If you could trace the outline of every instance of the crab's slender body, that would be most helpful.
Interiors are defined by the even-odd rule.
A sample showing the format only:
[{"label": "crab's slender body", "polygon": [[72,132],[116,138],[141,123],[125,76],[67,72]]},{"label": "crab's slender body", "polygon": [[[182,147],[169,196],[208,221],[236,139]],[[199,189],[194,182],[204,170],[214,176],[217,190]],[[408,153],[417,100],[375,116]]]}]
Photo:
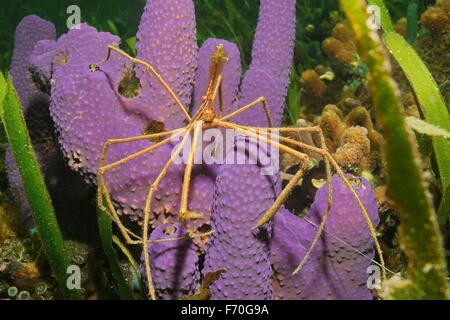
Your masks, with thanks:
[{"label": "crab's slender body", "polygon": [[[379,257],[384,267],[384,263],[379,244],[376,238],[375,230],[364,206],[340,167],[327,151],[320,127],[298,128],[272,128],[272,121],[265,97],[260,97],[254,101],[225,116],[222,115],[223,109],[221,87],[223,66],[228,60],[223,44],[219,44],[211,57],[210,75],[207,89],[202,102],[197,112],[191,117],[174,92],[149,63],[131,56],[112,45],[108,46],[108,53],[106,58],[98,64],[89,66],[92,71],[100,70],[100,65],[108,60],[112,51],[124,56],[132,62],[145,67],[149,73],[156,77],[160,83],[172,97],[186,118],[187,123],[185,127],[174,130],[147,135],[122,139],[114,139],[106,141],[101,156],[101,163],[98,173],[98,200],[101,205],[104,196],[108,207],[104,210],[116,223],[128,243],[145,245],[149,244],[149,224],[150,210],[154,194],[160,182],[166,174],[175,157],[179,154],[193,131],[193,137],[188,159],[185,168],[178,219],[182,222],[203,217],[202,213],[188,210],[189,185],[193,166],[194,151],[199,141],[200,132],[213,128],[232,129],[264,142],[292,155],[301,161],[302,165],[255,227],[259,227],[269,221],[276,213],[287,197],[302,177],[308,163],[308,155],[293,149],[284,144],[287,143],[316,152],[322,156],[326,165],[327,179],[329,183],[328,196],[328,209],[332,205],[331,183],[331,165],[353,195],[365,218],[371,234],[374,239]],[[104,180],[105,172],[170,142],[181,135],[182,140],[149,188],[144,210],[144,219],[142,236],[138,236],[123,226],[115,209],[107,186]],[[106,166],[106,155],[109,145],[162,137],[166,138],[144,149]],[[229,122],[229,119],[258,105],[262,106],[267,117],[268,127],[258,128],[239,125]],[[307,131],[319,135],[321,146],[317,147],[309,145],[281,136],[279,132],[295,132]],[[144,254],[145,268],[150,298],[156,298],[152,282],[148,250],[143,250]],[[320,236],[328,216],[328,211],[324,216],[311,246],[300,264],[294,272],[299,272]],[[214,106],[218,100],[219,114]]]}]

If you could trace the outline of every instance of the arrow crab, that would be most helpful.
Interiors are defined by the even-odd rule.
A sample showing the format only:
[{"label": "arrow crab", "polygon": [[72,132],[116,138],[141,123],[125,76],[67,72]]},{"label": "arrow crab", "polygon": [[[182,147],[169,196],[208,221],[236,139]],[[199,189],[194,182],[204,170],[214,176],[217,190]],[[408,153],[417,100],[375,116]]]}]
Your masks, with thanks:
[{"label": "arrow crab", "polygon": [[[277,212],[302,177],[307,167],[309,158],[307,154],[298,151],[287,145],[288,144],[320,154],[325,163],[328,186],[328,210],[321,222],[309,249],[297,268],[293,270],[294,274],[300,271],[323,231],[332,203],[331,173],[333,169],[351,192],[366,220],[371,235],[374,239],[381,264],[384,265],[380,247],[377,240],[374,227],[363,204],[342,170],[327,150],[322,132],[319,126],[302,128],[272,127],[272,121],[266,99],[262,96],[250,103],[222,117],[224,108],[221,94],[223,78],[222,71],[223,67],[229,60],[223,44],[218,44],[211,56],[209,79],[207,89],[203,97],[203,101],[195,114],[191,117],[186,108],[174,92],[163,78],[150,63],[131,56],[114,45],[109,45],[106,58],[101,62],[88,66],[92,72],[100,71],[102,64],[108,60],[113,53],[121,55],[134,64],[142,66],[154,77],[173,99],[187,122],[186,126],[177,129],[121,139],[111,139],[105,142],[101,155],[101,163],[97,173],[98,185],[98,201],[100,205],[106,200],[106,206],[105,211],[117,225],[128,244],[140,244],[145,246],[152,242],[149,238],[149,226],[150,212],[155,192],[174,161],[180,155],[192,133],[193,137],[184,171],[178,219],[182,223],[202,217],[202,212],[189,211],[189,189],[196,148],[201,142],[199,138],[201,132],[213,129],[220,129],[233,130],[253,139],[263,142],[295,157],[301,162],[299,169],[293,176],[264,215],[253,228],[259,228],[270,220]],[[104,177],[105,173],[127,162],[167,144],[178,137],[182,137],[181,143],[176,147],[160,172],[149,187],[143,212],[144,216],[142,228],[142,236],[137,235],[123,225],[116,210]],[[126,143],[141,140],[152,140],[159,139],[159,141],[144,149],[129,155],[110,164],[106,164],[108,148],[112,145]],[[236,124],[230,121],[234,117],[252,108],[260,108],[267,118],[268,127],[255,127]],[[320,143],[319,147],[309,145],[280,135],[285,132],[307,132],[318,135]],[[144,250],[145,272],[149,289],[149,297],[156,298],[152,280],[150,261],[148,250]],[[197,237],[202,235],[189,234],[193,237]]]}]

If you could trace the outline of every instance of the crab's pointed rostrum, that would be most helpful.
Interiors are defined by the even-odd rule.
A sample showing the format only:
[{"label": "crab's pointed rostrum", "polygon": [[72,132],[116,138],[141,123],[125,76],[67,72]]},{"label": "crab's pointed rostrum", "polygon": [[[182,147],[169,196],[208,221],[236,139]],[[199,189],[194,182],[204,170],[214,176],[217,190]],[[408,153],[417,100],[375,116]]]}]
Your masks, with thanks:
[{"label": "crab's pointed rostrum", "polygon": [[196,111],[203,101],[204,96],[207,89],[210,78],[211,64],[211,57],[218,45],[223,45],[225,54],[223,63],[222,74],[223,78],[222,85],[222,91],[223,115],[227,115],[232,111],[237,101],[241,74],[241,63],[239,50],[236,44],[222,39],[208,38],[203,44],[199,50],[199,56],[198,65],[195,78],[195,88],[194,92],[192,114]]}]

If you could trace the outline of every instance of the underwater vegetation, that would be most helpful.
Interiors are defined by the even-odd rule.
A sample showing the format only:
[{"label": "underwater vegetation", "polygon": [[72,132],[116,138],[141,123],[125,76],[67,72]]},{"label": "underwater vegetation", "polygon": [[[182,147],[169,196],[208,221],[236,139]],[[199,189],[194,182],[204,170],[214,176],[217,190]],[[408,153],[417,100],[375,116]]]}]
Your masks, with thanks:
[{"label": "underwater vegetation", "polygon": [[[450,299],[446,261],[450,201],[450,159],[448,103],[450,0],[409,4],[401,1],[367,1],[382,8],[379,29],[369,29],[365,2],[277,0],[242,1],[241,7],[232,1],[150,0],[137,2],[143,15],[108,16],[106,24],[89,15],[84,22],[67,31],[35,15],[25,16],[16,27],[9,75],[0,76],[0,112],[5,134],[5,169],[9,186],[0,193],[0,298],[15,299],[210,299],[285,300],[312,299]],[[244,152],[244,163],[196,163],[195,145],[206,146],[198,137],[210,129],[231,130],[242,133],[233,143],[213,152],[226,155]],[[82,271],[81,289],[68,288],[67,272],[73,265]],[[266,157],[280,162],[277,172],[263,176]],[[187,142],[192,150],[186,164],[173,161]],[[369,286],[370,270],[378,270],[376,286]],[[257,154],[252,153],[261,140],[268,144]],[[129,19],[136,28],[125,28]],[[217,29],[214,20],[224,22]],[[398,21],[394,27],[390,14]]]}]

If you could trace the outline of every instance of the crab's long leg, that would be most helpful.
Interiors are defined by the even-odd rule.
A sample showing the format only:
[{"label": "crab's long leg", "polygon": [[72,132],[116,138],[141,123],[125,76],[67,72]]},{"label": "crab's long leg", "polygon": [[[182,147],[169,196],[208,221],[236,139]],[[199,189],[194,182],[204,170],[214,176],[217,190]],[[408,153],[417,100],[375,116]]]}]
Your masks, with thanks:
[{"label": "crab's long leg", "polygon": [[[142,242],[142,238],[137,235],[124,226],[120,220],[112,202],[109,191],[104,181],[103,177],[98,177],[97,202],[101,210],[111,218],[115,222],[122,234],[126,241],[130,244],[138,244]],[[105,199],[107,205],[107,209],[103,204],[103,195]],[[133,236],[135,240],[131,239]]]},{"label": "crab's long leg", "polygon": [[[139,156],[149,152],[169,142],[183,133],[187,128],[181,128],[181,129],[168,132],[169,133],[159,133],[137,137],[121,139],[109,140],[114,142],[106,142],[101,156],[101,166],[98,170],[97,176],[98,182],[98,187],[97,200],[99,205],[102,205],[104,195],[109,210],[111,214],[106,210],[104,210],[111,218],[116,223],[125,239],[130,244],[137,244],[142,242],[142,239],[129,230],[122,224],[113,204],[107,185],[104,180],[104,174],[108,171]],[[171,137],[165,139],[151,146],[113,163],[105,166],[104,163],[106,160],[106,152],[109,144],[133,141],[163,136],[174,133]],[[130,239],[130,235],[137,239],[137,240]]]},{"label": "crab's long leg", "polygon": [[105,142],[102,149],[101,158],[101,166],[104,166],[104,164],[106,160],[106,156],[107,150],[110,145],[136,141],[143,140],[149,140],[151,139],[163,137],[172,134],[176,133],[186,128],[183,128],[185,127],[174,130],[168,131],[139,136],[126,138],[114,139],[110,139]]},{"label": "crab's long leg", "polygon": [[[331,171],[329,159],[326,153],[326,147],[324,138],[319,127],[314,127],[312,128],[263,128],[265,129],[260,128],[256,129],[257,132],[263,130],[264,133],[272,137],[274,136],[279,140],[287,142],[298,142],[294,140],[266,131],[274,130],[287,131],[282,129],[301,129],[299,130],[288,130],[291,131],[305,131],[316,132],[320,134],[320,138],[321,148],[315,148],[303,143],[294,143],[301,146],[306,149],[310,149],[313,148],[321,151],[325,164],[328,186],[327,209],[325,216],[323,216],[322,221],[311,245],[303,260],[293,273],[299,272],[307,258],[312,251],[322,232],[328,217],[332,204],[332,194],[331,175]],[[283,191],[288,193],[281,198],[281,193],[272,206],[266,213],[264,217],[258,222],[258,227],[270,220],[276,213],[281,205],[289,194],[299,179],[294,179],[294,183],[291,184],[291,180]],[[306,162],[304,162],[297,172],[297,174],[304,173]],[[255,129],[250,127],[245,127],[251,129]],[[304,130],[306,129],[312,129],[310,130]],[[296,178],[295,174],[293,178]],[[281,202],[277,201],[281,199]]]},{"label": "crab's long leg", "polygon": [[125,57],[133,63],[138,64],[145,66],[148,71],[157,78],[157,79],[163,87],[172,97],[175,101],[179,108],[183,113],[189,123],[193,122],[185,108],[177,96],[174,92],[157,71],[149,63],[137,58],[131,56],[122,50],[112,45],[108,45],[108,50],[106,58],[97,64],[92,64],[88,67],[90,67],[91,71],[95,71],[99,70],[99,66],[104,63],[109,59],[111,54],[111,50],[116,52]]},{"label": "crab's long leg", "polygon": [[187,235],[173,238],[169,238],[154,240],[148,240],[147,239],[146,244],[151,243],[157,243],[173,241],[181,240],[186,239],[192,239],[196,238],[203,237],[210,235],[215,232],[212,230],[207,232],[198,234],[192,234],[188,233]]},{"label": "crab's long leg", "polygon": [[268,122],[269,127],[272,127],[272,120],[268,109],[268,105],[266,99],[262,96],[250,103],[231,113],[226,116],[218,120],[223,121],[225,121],[249,109],[261,103],[266,114],[266,115]]},{"label": "crab's long leg", "polygon": [[212,92],[211,100],[214,101],[217,96],[217,95],[219,91],[219,87],[220,89],[222,84],[223,78],[222,74],[219,74],[216,81],[215,86]]},{"label": "crab's long leg", "polygon": [[299,169],[294,176],[290,179],[288,184],[283,188],[281,192],[275,200],[271,207],[267,210],[264,216],[260,219],[255,227],[256,228],[260,227],[266,223],[274,216],[290,194],[301,178],[307,168],[308,164],[309,156],[303,153],[302,157],[298,157],[298,155],[295,156],[302,160],[303,160],[302,164]]},{"label": "crab's long leg", "polygon": [[[259,140],[263,141],[268,144],[275,146],[280,149],[291,154],[299,159],[303,161],[303,163],[301,167],[288,184],[281,192],[271,207],[267,210],[265,214],[256,225],[256,228],[259,227],[267,222],[275,215],[279,208],[283,203],[289,195],[293,188],[295,187],[302,176],[306,167],[309,157],[309,156],[303,153],[297,151],[289,147],[267,138],[266,138],[260,134],[253,132],[251,127],[245,127],[230,123],[217,120],[217,124],[221,126],[239,131],[249,136]],[[270,134],[268,132],[264,131],[264,135],[274,136]],[[270,130],[276,130],[276,128],[271,128]]]},{"label": "crab's long leg", "polygon": [[[332,205],[332,193],[331,172],[330,163],[328,155],[323,157],[325,163],[327,182],[328,180],[328,190],[327,205],[327,209],[325,214],[322,218],[321,224],[320,224],[318,229],[312,242],[309,249],[300,263],[296,269],[294,270],[293,275],[294,275],[300,271],[315,246],[321,235],[323,231],[331,209]],[[321,130],[319,130],[321,149],[328,153],[324,137]],[[371,222],[369,218],[369,223],[373,226]],[[377,241],[376,236],[374,241]]]},{"label": "crab's long leg", "polygon": [[221,121],[220,119],[217,119],[213,120],[214,125],[215,123],[218,127],[222,127],[242,132],[249,136],[263,141],[269,144],[274,145],[281,150],[288,152],[292,152],[292,153],[300,158],[303,158],[307,156],[302,153],[297,151],[289,147],[276,142],[261,136],[253,132],[249,129],[246,128],[248,127],[243,127],[232,123]]},{"label": "crab's long leg", "polygon": [[[176,132],[186,129],[184,128],[179,128],[179,129],[168,131],[157,133],[126,138],[114,139],[110,139],[105,142],[103,146],[100,158],[100,168],[105,166],[107,152],[110,145],[136,141],[143,140],[152,139],[166,136],[171,134],[178,133]],[[99,204],[103,203],[100,200]],[[101,197],[101,192],[99,196],[97,197]],[[101,185],[100,183],[97,185]]]},{"label": "crab's long leg", "polygon": [[153,150],[169,142],[175,138],[179,136],[186,130],[192,130],[192,126],[189,125],[181,130],[177,131],[174,135],[161,141],[156,143],[153,145],[139,151],[128,156],[113,163],[104,166],[98,169],[103,173],[136,158]]},{"label": "crab's long leg", "polygon": [[[330,162],[328,157],[326,154],[323,158],[325,163],[327,182],[328,180],[328,190],[327,205],[327,209],[325,214],[322,218],[322,220],[317,231],[313,240],[308,250],[302,260],[297,267],[293,272],[293,276],[300,271],[307,260],[307,259],[311,253],[320,237],[323,231],[331,209],[332,205],[332,194],[331,173]],[[319,133],[320,137],[321,150],[327,151],[324,137],[319,127],[319,131],[316,131]],[[374,241],[377,241],[376,237]],[[370,219],[369,220],[372,226]]]},{"label": "crab's long leg", "polygon": [[183,222],[187,220],[193,219],[197,219],[202,217],[202,213],[192,212],[187,209],[188,203],[188,196],[192,170],[196,148],[198,141],[199,135],[202,129],[203,121],[195,121],[194,136],[192,140],[191,148],[189,153],[189,157],[185,169],[182,190],[181,201],[180,205],[179,218],[180,222]]},{"label": "crab's long leg", "polygon": [[166,163],[157,177],[151,185],[145,202],[144,212],[143,235],[143,240],[144,248],[143,248],[145,268],[147,281],[149,289],[149,295],[154,301],[156,298],[155,291],[152,280],[150,264],[148,248],[146,244],[148,239],[148,234],[150,213],[153,196],[160,182],[166,174],[170,166],[173,162],[174,158],[178,156],[186,143],[195,122],[186,127],[186,131],[187,131],[182,140],[175,150],[171,155],[170,159]]},{"label": "crab's long leg", "polygon": [[[377,238],[375,229],[365,207],[364,206],[359,197],[346,177],[345,174],[329,152],[326,150],[323,133],[319,127],[303,128],[258,128],[239,126],[241,128],[251,130],[263,131],[265,135],[274,136],[278,139],[300,147],[306,149],[313,151],[320,154],[324,157],[327,171],[327,179],[329,184],[328,188],[328,208],[327,213],[323,216],[322,221],[311,246],[304,258],[294,272],[297,273],[304,264],[308,255],[317,241],[325,225],[331,205],[332,198],[331,193],[332,189],[330,179],[331,175],[330,168],[327,164],[327,160],[330,162],[338,175],[352,194],[360,209],[365,219],[371,235],[374,240],[375,245],[382,267],[382,271],[383,279],[385,279],[385,265],[380,244],[379,243]],[[316,132],[319,134],[322,148],[319,148],[302,143],[298,141],[275,134],[267,131],[273,130],[278,131],[309,131],[304,129],[312,129],[311,132]],[[276,212],[271,212],[272,216],[268,217],[267,222]],[[298,156],[297,155],[287,151],[294,156]],[[261,219],[265,219],[269,212],[267,212],[265,217]]]}]

